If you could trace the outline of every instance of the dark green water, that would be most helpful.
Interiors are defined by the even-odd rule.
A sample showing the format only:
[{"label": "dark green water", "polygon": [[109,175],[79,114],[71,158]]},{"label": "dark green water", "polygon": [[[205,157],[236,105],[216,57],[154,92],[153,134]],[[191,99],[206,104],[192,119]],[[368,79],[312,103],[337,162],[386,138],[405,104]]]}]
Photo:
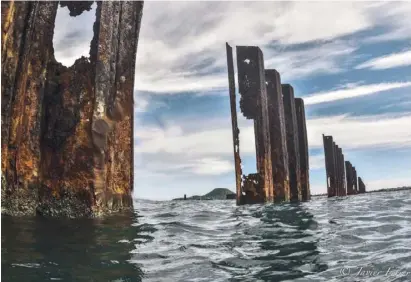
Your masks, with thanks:
[{"label": "dark green water", "polygon": [[298,204],[235,206],[234,201],[185,201],[171,202],[135,201],[135,214],[118,215],[102,220],[62,220],[39,218],[18,218],[2,217],[2,264],[1,269],[2,281],[227,281],[411,281],[411,191],[359,195],[333,199],[317,198],[307,203]]}]

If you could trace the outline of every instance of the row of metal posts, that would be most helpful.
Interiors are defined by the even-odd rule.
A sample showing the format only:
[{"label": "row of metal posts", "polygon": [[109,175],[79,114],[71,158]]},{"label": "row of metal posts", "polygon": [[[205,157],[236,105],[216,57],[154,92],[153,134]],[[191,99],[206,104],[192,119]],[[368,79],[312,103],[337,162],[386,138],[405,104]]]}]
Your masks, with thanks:
[{"label": "row of metal posts", "polygon": [[357,173],[356,168],[352,165],[350,161],[344,161],[344,155],[341,148],[334,142],[332,136],[325,136],[323,133],[323,139],[325,158],[327,188],[328,197],[352,195],[354,194],[365,193],[366,191],[365,185],[361,177],[357,177]]},{"label": "row of metal posts", "polygon": [[294,91],[292,86],[288,84],[281,84],[280,74],[274,69],[265,69],[263,55],[260,49],[254,46],[236,46],[238,79],[240,98],[240,109],[245,117],[254,121],[255,144],[256,149],[257,173],[242,175],[239,141],[239,132],[237,120],[236,99],[236,94],[232,48],[226,43],[230,101],[232,121],[233,141],[236,183],[237,204],[258,203],[269,201],[279,202],[292,200],[305,201],[310,199],[308,146],[304,103],[301,98],[294,98]]}]

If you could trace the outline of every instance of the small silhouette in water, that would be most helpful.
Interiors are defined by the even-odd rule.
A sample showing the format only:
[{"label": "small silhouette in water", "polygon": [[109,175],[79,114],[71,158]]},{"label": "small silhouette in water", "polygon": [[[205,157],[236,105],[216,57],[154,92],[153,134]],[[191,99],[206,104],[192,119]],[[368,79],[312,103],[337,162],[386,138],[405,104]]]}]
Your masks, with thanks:
[{"label": "small silhouette in water", "polygon": [[184,194],[184,200],[186,200],[186,194]]}]

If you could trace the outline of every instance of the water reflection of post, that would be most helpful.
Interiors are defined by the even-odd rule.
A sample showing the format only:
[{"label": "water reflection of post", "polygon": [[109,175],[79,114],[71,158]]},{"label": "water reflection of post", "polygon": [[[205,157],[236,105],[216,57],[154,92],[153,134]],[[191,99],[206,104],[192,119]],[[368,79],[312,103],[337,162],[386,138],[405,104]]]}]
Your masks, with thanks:
[{"label": "water reflection of post", "polygon": [[[320,252],[318,249],[318,238],[308,231],[317,229],[317,223],[312,215],[299,203],[289,205],[283,206],[266,206],[263,212],[262,220],[265,224],[261,225],[262,230],[256,228],[255,232],[263,241],[259,244],[263,255],[255,258],[257,260],[267,261],[269,265],[254,275],[256,280],[263,279],[269,281],[279,281],[297,279],[312,274],[324,271],[328,268],[326,263],[320,262]],[[304,271],[300,270],[304,267]]]},{"label": "water reflection of post", "polygon": [[[27,277],[34,281],[46,281],[52,278],[68,281],[86,280],[101,281],[112,281],[116,280],[129,281],[142,281],[143,272],[139,265],[131,263],[131,252],[135,247],[133,241],[138,235],[138,229],[132,225],[137,220],[136,216],[126,213],[102,219],[49,219],[40,217],[32,218],[2,218],[2,248],[7,248],[7,252],[2,253],[2,269],[5,274],[16,281],[27,281]],[[11,264],[28,265],[34,265],[37,267],[17,267]]]}]

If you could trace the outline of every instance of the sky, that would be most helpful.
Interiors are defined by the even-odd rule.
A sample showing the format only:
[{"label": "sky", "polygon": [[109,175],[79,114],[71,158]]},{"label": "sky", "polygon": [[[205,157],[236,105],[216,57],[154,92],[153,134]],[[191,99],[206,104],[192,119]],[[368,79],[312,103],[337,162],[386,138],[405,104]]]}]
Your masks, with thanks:
[{"label": "sky", "polygon": [[[159,2],[145,1],[137,53],[134,93],[135,113],[134,141],[135,151],[134,197],[157,200],[166,200],[178,197],[204,194],[217,187],[225,187],[235,191],[235,181],[225,44],[259,46],[263,52],[265,68],[279,71],[282,83],[290,83],[294,88],[295,96],[305,100],[310,161],[310,184],[312,194],[326,193],[326,183],[322,134],[332,135],[347,159],[353,164],[369,190],[407,185],[411,185],[411,27],[409,17],[411,13],[411,2]],[[70,17],[67,8],[59,8],[55,27],[54,46],[56,59],[69,67],[81,55],[88,56],[95,13],[95,8],[75,18]],[[245,174],[256,172],[253,124],[238,112],[240,135],[240,150]]]}]

